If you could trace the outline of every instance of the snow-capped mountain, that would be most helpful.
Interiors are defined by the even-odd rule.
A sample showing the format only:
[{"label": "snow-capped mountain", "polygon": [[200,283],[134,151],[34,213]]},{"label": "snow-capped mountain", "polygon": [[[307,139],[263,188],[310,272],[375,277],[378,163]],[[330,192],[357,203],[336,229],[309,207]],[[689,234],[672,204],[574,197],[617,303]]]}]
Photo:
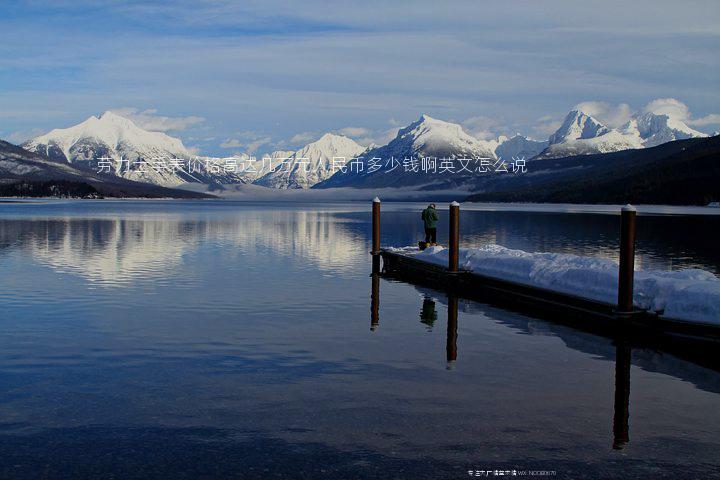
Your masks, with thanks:
[{"label": "snow-capped mountain", "polygon": [[536,157],[536,159],[557,158],[598,153],[606,153],[630,149],[647,148],[671,141],[692,138],[707,137],[704,133],[694,130],[679,120],[671,118],[667,115],[647,112],[634,114],[632,119],[620,128],[614,129],[609,128],[591,116],[578,110],[573,110],[566,117],[561,127],[549,137],[549,146]]},{"label": "snow-capped mountain", "polygon": [[550,145],[562,143],[567,143],[575,140],[595,138],[609,132],[608,128],[596,119],[589,115],[579,110],[573,110],[566,115],[562,125],[548,139]]},{"label": "snow-capped mountain", "polygon": [[273,169],[253,182],[256,184],[274,188],[285,189],[298,188],[307,189],[330,177],[341,164],[349,163],[366,149],[351,139],[344,136],[326,133],[320,139],[305,146],[296,152],[278,151],[271,155],[272,166],[264,165],[266,170]]},{"label": "snow-capped mountain", "polygon": [[543,151],[549,145],[548,141],[539,141],[522,135],[518,133],[512,137],[499,136],[498,140],[498,144],[494,151],[496,157],[505,161],[511,161],[514,159],[531,159]]},{"label": "snow-capped mountain", "polygon": [[[377,148],[375,150],[393,154],[396,158],[411,157],[461,158],[486,157],[494,158],[494,150],[497,144],[492,141],[486,141],[480,140],[466,133],[459,124],[442,121],[423,114],[420,119],[399,131],[395,139],[385,146]],[[389,158],[386,154],[380,158]]]},{"label": "snow-capped mountain", "polygon": [[64,159],[52,159],[45,155],[28,151],[22,148],[0,140],[0,185],[9,188],[15,185],[20,185],[16,193],[32,196],[36,194],[47,195],[75,195],[81,192],[92,191],[99,195],[117,197],[147,197],[202,198],[208,195],[162,187],[99,174],[90,170],[70,164]]},{"label": "snow-capped mountain", "polygon": [[338,172],[327,180],[318,184],[315,188],[326,188],[344,186],[385,186],[416,185],[434,182],[433,172],[425,174],[415,171],[406,171],[402,166],[388,172],[384,164],[392,159],[401,163],[406,159],[416,159],[429,157],[437,159],[450,158],[476,159],[481,157],[494,159],[497,142],[480,140],[466,133],[460,125],[435,119],[424,114],[415,122],[399,130],[396,137],[386,145],[368,150],[362,155],[367,164],[368,159],[379,158],[384,167],[372,172],[365,171],[361,172],[354,171]]},{"label": "snow-capped mountain", "polygon": [[626,124],[619,129],[621,133],[641,139],[642,146],[647,148],[659,145],[670,141],[706,137],[707,135],[691,128],[681,121],[670,117],[664,114],[647,113],[637,114]]},{"label": "snow-capped mountain", "polygon": [[186,149],[181,140],[160,132],[153,132],[142,129],[130,120],[108,110],[99,117],[93,116],[72,127],[54,130],[25,142],[22,147],[29,151],[42,154],[54,159],[61,160],[99,172],[132,180],[166,186],[176,186],[186,182],[217,183],[245,183],[248,179],[222,168],[221,159],[205,158],[196,158]]}]

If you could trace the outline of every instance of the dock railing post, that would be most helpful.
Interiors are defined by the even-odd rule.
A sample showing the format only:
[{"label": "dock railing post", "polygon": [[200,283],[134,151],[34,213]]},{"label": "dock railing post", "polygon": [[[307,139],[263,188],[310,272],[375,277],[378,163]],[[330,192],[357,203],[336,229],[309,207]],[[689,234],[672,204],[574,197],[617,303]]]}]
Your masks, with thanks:
[{"label": "dock railing post", "polygon": [[449,211],[450,215],[449,222],[449,256],[448,254],[449,261],[448,268],[450,272],[458,272],[459,254],[459,202],[453,201],[450,205]]},{"label": "dock railing post", "polygon": [[372,246],[371,250],[372,260],[372,269],[373,273],[378,273],[380,268],[380,207],[381,203],[379,197],[374,197],[372,204]]},{"label": "dock railing post", "polygon": [[636,226],[636,208],[628,204],[622,208],[621,217],[619,273],[618,294],[617,313],[623,315],[631,314],[633,310],[634,265]]},{"label": "dock railing post", "polygon": [[374,256],[380,252],[380,207],[381,203],[379,197],[374,197],[372,204],[372,248],[371,252]]}]

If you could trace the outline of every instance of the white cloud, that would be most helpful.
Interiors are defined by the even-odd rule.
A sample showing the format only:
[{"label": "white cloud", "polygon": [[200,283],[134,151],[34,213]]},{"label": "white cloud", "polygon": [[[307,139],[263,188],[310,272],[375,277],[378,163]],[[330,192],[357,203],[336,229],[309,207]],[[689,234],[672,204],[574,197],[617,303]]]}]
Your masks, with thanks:
[{"label": "white cloud", "polygon": [[157,109],[151,109],[141,110],[131,107],[123,107],[125,108],[111,109],[112,112],[131,120],[138,126],[146,130],[163,132],[174,131],[182,131],[193,125],[196,125],[205,121],[203,117],[196,116],[178,117],[172,117],[157,115]]},{"label": "white cloud", "polygon": [[720,114],[710,114],[696,119],[687,120],[689,121],[685,122],[689,125],[693,126],[720,125]]},{"label": "white cloud", "polygon": [[244,146],[244,143],[240,142],[238,139],[232,138],[228,139],[220,144],[221,149],[222,148],[239,148]]},{"label": "white cloud", "polygon": [[372,131],[368,129],[363,127],[346,127],[338,130],[337,131],[338,134],[353,138],[358,137],[368,136]]},{"label": "white cloud", "polygon": [[313,132],[303,132],[297,134],[290,138],[290,144],[305,144],[315,139],[317,133]]},{"label": "white cloud", "polygon": [[617,128],[629,121],[633,113],[631,107],[626,103],[622,103],[614,105],[607,102],[597,101],[586,101],[577,104],[574,108],[592,116],[611,128]]},{"label": "white cloud", "polygon": [[271,137],[267,136],[266,137],[262,137],[251,141],[245,145],[245,153],[248,155],[253,155],[259,148],[263,146],[271,143]]},{"label": "white cloud", "polygon": [[390,129],[375,131],[370,132],[369,135],[354,139],[357,143],[365,147],[368,147],[372,145],[379,146],[384,146],[396,137],[398,132],[398,128],[390,128]]},{"label": "white cloud", "polygon": [[7,142],[12,143],[18,145],[30,139],[45,133],[42,129],[31,129],[29,130],[17,131],[10,133],[4,138]]},{"label": "white cloud", "polygon": [[661,115],[664,114],[672,118],[683,121],[689,120],[691,116],[688,106],[679,100],[672,98],[658,98],[648,103],[643,110],[645,112],[649,112]]},{"label": "white cloud", "polygon": [[554,116],[550,115],[545,115],[537,119],[538,123],[532,127],[535,132],[539,135],[545,139],[556,131],[562,124],[562,120]]},{"label": "white cloud", "polygon": [[497,137],[499,129],[501,128],[500,124],[497,120],[484,116],[474,116],[462,122],[462,125],[469,134],[481,140],[489,140]]},{"label": "white cloud", "polygon": [[702,117],[694,118],[688,106],[682,102],[674,98],[659,98],[650,102],[645,106],[643,111],[658,114],[664,114],[672,118],[682,121],[688,125],[701,127],[703,126],[720,124],[720,114],[715,113],[711,113]]}]

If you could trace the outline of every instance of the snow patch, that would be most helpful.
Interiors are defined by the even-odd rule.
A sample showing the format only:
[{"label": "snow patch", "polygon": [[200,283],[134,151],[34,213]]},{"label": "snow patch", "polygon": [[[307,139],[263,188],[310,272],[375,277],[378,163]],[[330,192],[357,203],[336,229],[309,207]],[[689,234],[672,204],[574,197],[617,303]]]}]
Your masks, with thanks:
[{"label": "snow patch", "polygon": [[[479,248],[459,249],[459,267],[485,276],[565,293],[611,304],[617,302],[618,266],[614,260],[557,253],[531,253],[491,244]],[[675,271],[640,270],[635,272],[634,293],[634,303],[636,307],[652,311],[669,318],[706,323],[720,324],[720,278],[710,272],[699,269],[686,269]],[[388,248],[388,250],[434,264],[448,265],[448,250],[441,246],[434,246],[421,251],[416,247]]]}]

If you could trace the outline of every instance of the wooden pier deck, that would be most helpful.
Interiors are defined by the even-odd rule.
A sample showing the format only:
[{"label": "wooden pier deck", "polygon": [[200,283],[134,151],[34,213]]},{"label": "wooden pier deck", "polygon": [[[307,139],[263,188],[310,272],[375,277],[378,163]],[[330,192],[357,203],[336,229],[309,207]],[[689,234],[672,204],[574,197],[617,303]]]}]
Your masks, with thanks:
[{"label": "wooden pier deck", "polygon": [[652,344],[672,342],[702,342],[705,353],[720,357],[720,326],[716,325],[666,318],[645,310],[635,310],[631,313],[618,313],[616,305],[528,285],[486,276],[463,270],[452,271],[441,265],[420,260],[413,257],[381,248],[377,254],[382,258],[382,276],[429,287],[465,298],[481,301],[571,326],[598,333],[615,335],[620,332],[640,339],[652,340]]}]

